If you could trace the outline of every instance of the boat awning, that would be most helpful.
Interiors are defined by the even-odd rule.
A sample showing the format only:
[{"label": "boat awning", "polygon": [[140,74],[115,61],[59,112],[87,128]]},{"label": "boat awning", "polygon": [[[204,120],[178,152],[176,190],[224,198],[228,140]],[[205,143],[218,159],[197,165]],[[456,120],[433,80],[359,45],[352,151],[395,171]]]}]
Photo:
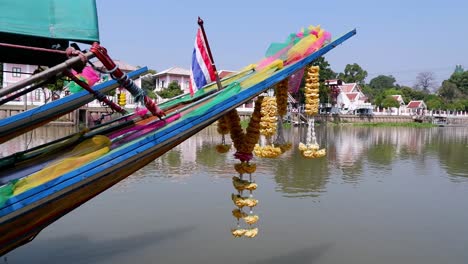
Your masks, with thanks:
[{"label": "boat awning", "polygon": [[[0,13],[0,42],[12,44],[24,45],[50,49],[59,47],[61,49],[68,47],[69,41],[74,41],[84,43],[91,43],[99,40],[98,22],[96,4],[95,0],[82,0],[78,1],[70,0],[2,0],[0,5],[2,10]],[[53,55],[47,54],[43,57],[37,57],[37,52],[25,52],[25,50],[18,50],[11,48],[0,47],[0,62],[7,62],[29,64],[37,64],[46,65],[40,62],[49,57],[48,61],[53,60],[61,62],[63,55]]]}]

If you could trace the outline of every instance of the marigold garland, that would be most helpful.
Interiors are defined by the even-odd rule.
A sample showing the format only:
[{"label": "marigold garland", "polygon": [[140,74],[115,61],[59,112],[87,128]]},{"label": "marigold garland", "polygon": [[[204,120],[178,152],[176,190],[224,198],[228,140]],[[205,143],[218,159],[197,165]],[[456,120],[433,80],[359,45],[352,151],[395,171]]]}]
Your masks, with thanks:
[{"label": "marigold garland", "polygon": [[304,158],[318,158],[323,157],[327,154],[325,149],[318,149],[320,148],[317,142],[315,134],[315,123],[314,116],[318,114],[319,104],[319,66],[312,66],[307,70],[307,74],[305,88],[305,95],[306,101],[305,112],[308,116],[308,128],[307,135],[306,144],[302,143],[299,144],[299,148]]},{"label": "marigold garland", "polygon": [[[239,218],[242,218],[246,224],[250,226],[258,222],[259,216],[253,214],[253,207],[257,206],[258,200],[252,198],[252,192],[257,189],[257,184],[252,181],[252,175],[256,170],[256,164],[251,163],[249,162],[252,157],[252,152],[260,137],[260,132],[261,108],[263,97],[259,96],[255,103],[254,111],[252,115],[245,134],[243,131],[240,124],[240,119],[236,111],[234,110],[230,112],[225,116],[230,125],[231,138],[237,151],[234,156],[242,161],[234,165],[235,170],[239,173],[239,176],[235,176],[232,178],[234,187],[238,192],[238,194],[232,194],[232,199],[237,208],[233,210],[233,216],[237,218],[237,228],[230,231],[234,237],[240,237],[242,236],[250,238],[255,237],[258,233],[258,227],[246,229],[240,228]],[[250,197],[243,197],[242,194],[245,190],[250,192]],[[250,174],[250,180],[243,180],[243,174]],[[248,214],[243,211],[243,207],[250,207],[250,214]]]},{"label": "marigold garland", "polygon": [[265,97],[262,103],[261,108],[260,134],[261,134],[268,138],[269,137],[273,136],[276,132],[277,122],[277,107],[276,98],[272,97]]},{"label": "marigold garland", "polygon": [[278,119],[277,126],[277,137],[275,141],[274,140],[274,145],[280,148],[282,154],[292,148],[292,144],[288,142],[284,139],[283,126],[283,118],[287,112],[288,98],[289,78],[287,78],[275,85],[275,91],[277,106]]},{"label": "marigold garland", "polygon": [[319,107],[319,66],[311,66],[307,71],[307,76],[305,82],[306,82],[305,87],[305,113],[311,116],[317,115]]},{"label": "marigold garland", "polygon": [[275,97],[265,97],[262,103],[261,110],[260,134],[264,136],[267,142],[260,144],[256,144],[253,151],[256,156],[267,158],[273,158],[277,157],[282,153],[280,148],[273,145],[272,142],[271,137],[276,134],[277,124],[277,105]]},{"label": "marigold garland", "polygon": [[226,116],[230,125],[230,136],[235,148],[240,152],[242,148],[243,150],[243,145],[245,137],[243,130],[240,123],[240,118],[238,114],[236,109],[234,109],[227,113]]},{"label": "marigold garland", "polygon": [[277,107],[277,113],[279,116],[283,116],[287,114],[288,94],[288,88],[289,78],[287,78],[275,85],[275,91]]},{"label": "marigold garland", "polygon": [[229,151],[231,147],[231,145],[225,143],[225,135],[229,133],[230,130],[228,121],[225,116],[222,116],[222,117],[218,119],[217,126],[217,132],[222,135],[222,143],[215,146],[218,153],[225,153]]}]

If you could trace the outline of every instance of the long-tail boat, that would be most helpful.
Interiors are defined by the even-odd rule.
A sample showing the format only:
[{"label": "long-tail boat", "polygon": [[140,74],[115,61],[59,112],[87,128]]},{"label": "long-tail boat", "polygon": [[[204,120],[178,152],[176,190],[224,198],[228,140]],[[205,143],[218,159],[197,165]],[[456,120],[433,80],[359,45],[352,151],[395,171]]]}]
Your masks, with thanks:
[{"label": "long-tail boat", "polygon": [[[148,109],[129,114],[110,122],[28,150],[0,159],[0,256],[16,248],[31,241],[38,235],[40,231],[58,219],[125,178],[217,120],[223,115],[264,92],[308,65],[318,58],[356,34],[355,29],[336,39],[327,42],[302,57],[286,62],[279,57],[280,63],[271,63],[262,68],[252,66],[229,78],[221,80],[222,89],[215,83],[209,84],[193,95],[187,94],[161,104],[158,109],[150,109],[152,104],[145,99],[141,99]],[[298,42],[292,42],[290,48]],[[165,116],[161,115],[161,110],[165,112]],[[145,113],[149,111],[152,115]]]}]

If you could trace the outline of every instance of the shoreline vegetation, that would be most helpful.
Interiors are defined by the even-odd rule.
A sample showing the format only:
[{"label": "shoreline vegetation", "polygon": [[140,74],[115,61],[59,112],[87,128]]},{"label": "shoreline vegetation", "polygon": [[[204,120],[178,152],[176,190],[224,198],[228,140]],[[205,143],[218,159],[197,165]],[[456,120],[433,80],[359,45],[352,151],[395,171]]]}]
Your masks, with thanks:
[{"label": "shoreline vegetation", "polygon": [[[324,125],[331,126],[345,126],[368,127],[399,127],[422,128],[429,128],[438,127],[437,125],[430,123],[407,122],[387,122],[365,123],[361,123],[339,122],[328,122]],[[247,128],[249,121],[250,120],[241,120],[241,125],[243,129]],[[292,127],[291,123],[285,122],[283,128],[287,129]],[[316,122],[316,125],[322,125],[324,124],[320,122]]]},{"label": "shoreline vegetation", "polygon": [[354,126],[361,127],[403,127],[422,128],[427,128],[438,127],[437,125],[430,123],[407,122],[401,123],[383,122],[379,123],[347,123]]}]

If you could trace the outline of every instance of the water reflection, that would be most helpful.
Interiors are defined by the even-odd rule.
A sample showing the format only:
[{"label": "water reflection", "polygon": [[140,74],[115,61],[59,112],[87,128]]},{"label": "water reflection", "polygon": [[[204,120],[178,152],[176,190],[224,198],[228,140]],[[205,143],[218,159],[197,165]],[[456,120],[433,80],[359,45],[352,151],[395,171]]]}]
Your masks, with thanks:
[{"label": "water reflection", "polygon": [[[466,204],[468,184],[468,128],[445,128],[423,129],[399,128],[317,127],[319,145],[327,147],[327,157],[323,159],[303,159],[296,147],[279,159],[254,159],[258,167],[255,176],[259,187],[258,191],[261,234],[251,241],[231,239],[227,223],[232,223],[231,215],[225,211],[232,209],[232,201],[227,197],[232,191],[233,166],[236,162],[231,153],[219,154],[214,149],[220,139],[214,126],[203,130],[107,191],[98,196],[44,230],[32,243],[9,253],[8,263],[227,263],[354,263],[365,264],[382,263],[465,263],[468,258],[466,249],[468,234],[466,227],[468,208]],[[293,128],[285,134],[295,145],[305,140],[305,128]]]},{"label": "water reflection", "polygon": [[10,155],[17,152],[32,148],[39,145],[67,136],[74,133],[78,131],[78,127],[66,126],[57,126],[51,125],[37,128],[31,131],[17,137],[7,142],[0,144],[0,158]]},{"label": "water reflection", "polygon": [[[373,128],[346,126],[320,126],[316,128],[319,144],[327,147],[327,157],[322,159],[304,159],[296,147],[278,159],[254,159],[258,167],[257,173],[261,176],[273,177],[277,185],[276,190],[288,197],[316,197],[326,191],[327,184],[331,181],[358,184],[366,178],[387,175],[399,160],[410,162],[422,170],[435,163],[447,173],[441,176],[455,182],[468,182],[468,127],[419,129],[398,127],[390,128]],[[144,177],[169,178],[176,182],[199,173],[207,173],[213,177],[230,178],[235,174],[233,164],[237,162],[230,153],[220,154],[216,152],[215,145],[219,143],[220,139],[215,126],[211,126],[190,138],[134,174],[128,181],[141,181]],[[1,154],[5,156],[11,153],[38,145],[69,134],[77,130],[73,127],[42,127],[6,143],[2,144]],[[300,127],[286,130],[284,136],[296,146],[305,141],[306,129]]]},{"label": "water reflection", "polygon": [[[296,147],[278,159],[261,159],[255,158],[258,168],[257,173],[261,176],[272,176],[277,184],[276,189],[287,197],[317,197],[326,190],[326,186],[331,180],[345,183],[358,184],[367,178],[377,177],[389,174],[398,161],[407,161],[422,169],[435,162],[447,172],[446,178],[452,181],[468,181],[468,144],[468,128],[463,127],[455,128],[443,128],[421,129],[396,127],[392,128],[334,127],[321,126],[316,129],[320,146],[327,147],[327,157],[323,159],[304,159]],[[181,179],[202,171],[219,178],[232,178],[234,171],[232,165],[236,162],[231,153],[223,154],[216,153],[215,146],[220,140],[215,127],[209,127],[192,137],[163,156],[144,169],[139,175],[176,178]],[[285,136],[296,146],[300,141],[304,142],[306,133],[305,128],[293,128],[286,131]]]}]

